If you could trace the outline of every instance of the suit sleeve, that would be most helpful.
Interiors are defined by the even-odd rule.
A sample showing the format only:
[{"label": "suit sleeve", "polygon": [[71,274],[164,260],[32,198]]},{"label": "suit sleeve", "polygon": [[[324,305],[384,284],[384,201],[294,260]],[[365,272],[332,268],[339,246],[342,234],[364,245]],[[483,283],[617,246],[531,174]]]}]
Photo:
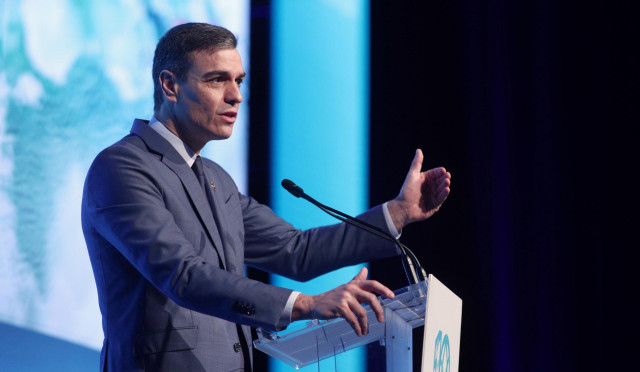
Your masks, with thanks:
[{"label": "suit sleeve", "polygon": [[[248,265],[254,266],[266,271],[276,273],[296,280],[305,281],[330,271],[346,266],[397,255],[397,249],[393,243],[344,223],[320,227],[302,231],[295,228],[275,215],[271,209],[256,202],[253,198],[242,196],[241,201],[243,208],[245,227],[245,257]],[[388,229],[381,206],[377,206],[357,217],[384,229]]]},{"label": "suit sleeve", "polygon": [[280,329],[287,325],[279,324],[281,312],[292,290],[275,287],[228,272],[202,258],[176,222],[175,215],[166,205],[166,193],[173,191],[163,188],[158,179],[157,167],[163,165],[159,162],[149,162],[149,154],[126,146],[116,146],[103,151],[96,159],[89,172],[85,185],[83,205],[83,227],[89,245],[95,245],[94,249],[103,250],[97,254],[114,254],[108,250],[116,249],[136,270],[165,295],[180,306],[234,322],[274,330]]}]

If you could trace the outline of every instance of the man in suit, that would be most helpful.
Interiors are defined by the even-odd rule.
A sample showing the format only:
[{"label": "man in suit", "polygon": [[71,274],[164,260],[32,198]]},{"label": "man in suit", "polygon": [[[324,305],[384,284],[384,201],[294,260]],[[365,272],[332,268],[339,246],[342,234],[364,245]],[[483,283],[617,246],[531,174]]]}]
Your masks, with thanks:
[{"label": "man in suit", "polygon": [[[367,280],[365,268],[350,282],[320,295],[312,296],[258,282],[242,276],[245,264],[300,280],[305,280],[340,267],[398,254],[393,244],[344,224],[300,231],[278,217],[267,207],[240,193],[227,173],[215,163],[198,155],[208,141],[226,139],[231,135],[241,97],[239,88],[245,75],[233,34],[226,29],[205,24],[185,24],[169,30],[158,44],[154,58],[154,116],[151,121],[135,120],[130,134],[98,155],[88,173],[83,194],[82,223],[97,286],[105,336],[101,357],[101,369],[111,371],[226,371],[251,369],[251,347],[250,326],[274,330],[284,329],[292,321],[311,318],[326,319],[344,317],[359,335],[368,333],[366,313],[361,304],[370,304],[380,322],[384,315],[374,293],[392,297],[393,293],[377,281]],[[400,194],[393,200],[366,212],[359,217],[394,234],[408,223],[427,218],[436,212],[449,193],[450,175],[442,167],[421,173],[422,153],[418,150]]]}]

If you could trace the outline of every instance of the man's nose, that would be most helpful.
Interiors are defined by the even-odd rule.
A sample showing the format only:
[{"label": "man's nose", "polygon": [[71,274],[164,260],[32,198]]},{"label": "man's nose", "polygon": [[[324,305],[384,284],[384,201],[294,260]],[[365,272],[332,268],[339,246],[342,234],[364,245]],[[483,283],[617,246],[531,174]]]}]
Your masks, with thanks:
[{"label": "man's nose", "polygon": [[240,86],[234,82],[230,84],[229,84],[227,90],[226,88],[225,97],[225,101],[230,104],[234,105],[243,101],[243,99],[242,95],[240,91]]}]

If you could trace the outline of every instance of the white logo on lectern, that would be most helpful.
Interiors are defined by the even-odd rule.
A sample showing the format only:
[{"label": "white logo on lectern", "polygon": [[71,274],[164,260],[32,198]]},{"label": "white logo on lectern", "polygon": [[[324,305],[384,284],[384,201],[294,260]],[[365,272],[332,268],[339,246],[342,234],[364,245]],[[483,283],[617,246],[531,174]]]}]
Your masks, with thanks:
[{"label": "white logo on lectern", "polygon": [[437,336],[435,342],[434,359],[434,363],[433,372],[450,372],[450,350],[449,337],[440,330]]}]

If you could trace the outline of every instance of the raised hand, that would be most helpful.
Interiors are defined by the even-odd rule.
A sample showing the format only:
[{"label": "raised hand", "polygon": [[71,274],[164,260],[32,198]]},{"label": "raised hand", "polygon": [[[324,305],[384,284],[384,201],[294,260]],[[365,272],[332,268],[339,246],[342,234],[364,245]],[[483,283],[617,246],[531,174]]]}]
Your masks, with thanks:
[{"label": "raised hand", "polygon": [[413,160],[409,171],[398,196],[393,200],[388,203],[388,209],[395,226],[399,230],[403,227],[412,222],[423,220],[428,218],[437,212],[450,193],[451,175],[446,169],[442,167],[434,168],[424,172],[421,171],[423,160],[423,155],[422,150],[418,149]]}]

